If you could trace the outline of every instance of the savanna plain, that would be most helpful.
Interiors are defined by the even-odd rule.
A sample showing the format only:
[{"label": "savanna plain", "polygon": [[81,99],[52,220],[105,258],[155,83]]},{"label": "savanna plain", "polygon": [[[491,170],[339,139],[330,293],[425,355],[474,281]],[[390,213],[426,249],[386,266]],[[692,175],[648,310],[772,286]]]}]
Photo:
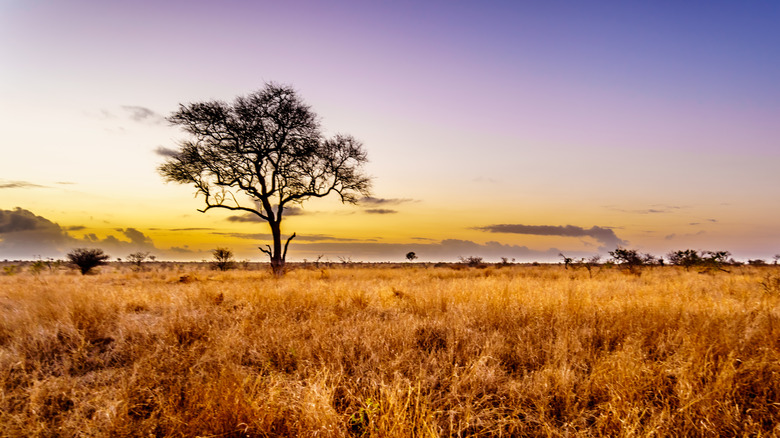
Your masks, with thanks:
[{"label": "savanna plain", "polygon": [[590,272],[561,265],[468,267],[461,265],[369,265],[295,266],[282,278],[261,269],[214,271],[200,265],[155,264],[138,271],[115,263],[84,277],[71,270],[24,271],[0,277],[0,435],[5,436],[87,436],[234,437],[317,436],[327,437],[494,436],[780,436],[780,268],[745,266],[705,273],[676,267],[649,267],[633,272],[599,265]]}]

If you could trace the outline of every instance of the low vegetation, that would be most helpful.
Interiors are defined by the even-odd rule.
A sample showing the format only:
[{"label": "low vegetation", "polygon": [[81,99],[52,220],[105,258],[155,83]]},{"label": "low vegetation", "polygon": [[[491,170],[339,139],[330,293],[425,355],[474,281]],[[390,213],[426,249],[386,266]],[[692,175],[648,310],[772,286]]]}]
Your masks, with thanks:
[{"label": "low vegetation", "polygon": [[109,255],[105,254],[101,249],[91,248],[76,248],[68,253],[67,257],[72,266],[80,270],[81,274],[85,275],[91,272],[96,267],[107,264],[107,260],[109,259]]},{"label": "low vegetation", "polygon": [[767,436],[780,434],[780,276],[776,266],[742,266],[702,273],[675,266],[645,268],[640,277],[622,269],[600,266],[598,274],[556,266],[414,266],[297,268],[280,278],[267,271],[218,271],[188,266],[163,269],[150,263],[143,271],[119,264],[103,267],[100,275],[86,276],[67,270],[25,271],[0,279],[0,428],[3,436],[212,436],[227,437],[310,436]]}]

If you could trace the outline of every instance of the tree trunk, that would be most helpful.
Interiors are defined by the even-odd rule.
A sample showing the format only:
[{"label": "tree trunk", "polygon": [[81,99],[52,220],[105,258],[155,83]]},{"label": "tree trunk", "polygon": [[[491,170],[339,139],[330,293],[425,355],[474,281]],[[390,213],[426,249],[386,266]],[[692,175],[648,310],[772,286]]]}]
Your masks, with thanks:
[{"label": "tree trunk", "polygon": [[281,233],[280,224],[272,222],[270,223],[273,241],[273,248],[270,256],[271,260],[271,268],[273,273],[278,276],[284,274],[285,256],[282,252]]}]

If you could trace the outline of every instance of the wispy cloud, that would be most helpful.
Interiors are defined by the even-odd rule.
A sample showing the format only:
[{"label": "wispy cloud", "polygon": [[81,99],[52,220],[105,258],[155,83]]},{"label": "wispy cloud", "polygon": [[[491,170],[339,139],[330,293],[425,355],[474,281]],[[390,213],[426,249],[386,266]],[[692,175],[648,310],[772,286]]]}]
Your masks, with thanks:
[{"label": "wispy cloud", "polygon": [[367,213],[372,214],[395,214],[399,212],[397,210],[389,209],[377,208],[373,208],[375,209],[369,209],[363,210]]},{"label": "wispy cloud", "polygon": [[247,213],[242,215],[233,215],[226,218],[227,221],[234,222],[265,222],[263,219],[256,215],[251,213]]},{"label": "wispy cloud", "polygon": [[168,148],[163,146],[159,146],[155,149],[155,153],[160,156],[165,157],[174,157],[178,156],[178,151],[174,149]]},{"label": "wispy cloud", "polygon": [[681,238],[685,238],[689,237],[700,236],[706,234],[706,231],[703,230],[695,233],[679,234],[673,233],[665,236],[664,239],[667,240],[675,240]]},{"label": "wispy cloud", "polygon": [[475,227],[475,229],[495,233],[507,233],[531,235],[575,237],[590,237],[596,240],[603,245],[598,250],[610,250],[627,244],[627,242],[619,238],[611,228],[595,226],[587,229],[578,226],[568,225],[564,226],[542,225],[506,224],[497,224],[480,227]]},{"label": "wispy cloud", "polygon": [[0,181],[0,189],[16,189],[39,188],[46,188],[46,186],[41,185],[25,181]]},{"label": "wispy cloud", "polygon": [[[342,238],[329,235],[318,234],[308,235],[296,235],[294,241],[305,242],[319,242],[323,241],[340,242],[356,242],[361,241],[360,239],[346,238]],[[273,236],[268,233],[240,233],[218,232],[213,232],[212,234],[236,238],[243,239],[263,241],[272,240]],[[290,236],[282,236],[283,241]]]},{"label": "wispy cloud", "polygon": [[149,228],[149,230],[160,231],[171,231],[175,232],[188,231],[210,231],[215,229],[216,228],[192,227],[190,228]]},{"label": "wispy cloud", "polygon": [[[261,223],[266,221],[255,214],[248,212],[240,215],[233,215],[226,218],[227,221],[234,222],[257,222]],[[295,206],[288,206],[284,208],[283,213],[284,216],[298,216],[306,214],[306,211],[299,207]],[[274,211],[276,211],[276,206],[273,206]]]},{"label": "wispy cloud", "polygon": [[627,209],[621,208],[614,206],[604,206],[604,208],[614,211],[625,213],[636,214],[661,214],[672,213],[680,210],[686,207],[674,205],[670,205],[654,204],[648,208],[642,209]]},{"label": "wispy cloud", "polygon": [[165,118],[159,114],[152,110],[146,107],[140,106],[126,105],[121,107],[124,110],[129,114],[129,116],[133,121],[146,123],[161,124],[165,122]]},{"label": "wispy cloud", "polygon": [[406,203],[419,202],[415,200],[410,198],[379,198],[368,196],[360,199],[359,202],[360,205],[377,207],[382,206],[389,206],[402,204]]}]

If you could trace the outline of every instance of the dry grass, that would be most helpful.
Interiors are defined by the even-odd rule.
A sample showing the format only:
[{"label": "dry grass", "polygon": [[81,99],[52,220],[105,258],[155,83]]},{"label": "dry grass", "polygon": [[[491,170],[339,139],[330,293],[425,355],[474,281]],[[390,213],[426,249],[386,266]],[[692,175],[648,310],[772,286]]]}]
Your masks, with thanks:
[{"label": "dry grass", "polygon": [[704,275],[671,268],[647,269],[640,277],[606,269],[593,276],[555,266],[513,267],[483,269],[344,267],[321,270],[298,269],[279,280],[263,272],[161,271],[134,272],[104,268],[102,274],[84,277],[62,272],[0,276],[0,434],[5,436],[475,436],[780,436],[780,290],[774,287],[780,272],[771,266]]}]

